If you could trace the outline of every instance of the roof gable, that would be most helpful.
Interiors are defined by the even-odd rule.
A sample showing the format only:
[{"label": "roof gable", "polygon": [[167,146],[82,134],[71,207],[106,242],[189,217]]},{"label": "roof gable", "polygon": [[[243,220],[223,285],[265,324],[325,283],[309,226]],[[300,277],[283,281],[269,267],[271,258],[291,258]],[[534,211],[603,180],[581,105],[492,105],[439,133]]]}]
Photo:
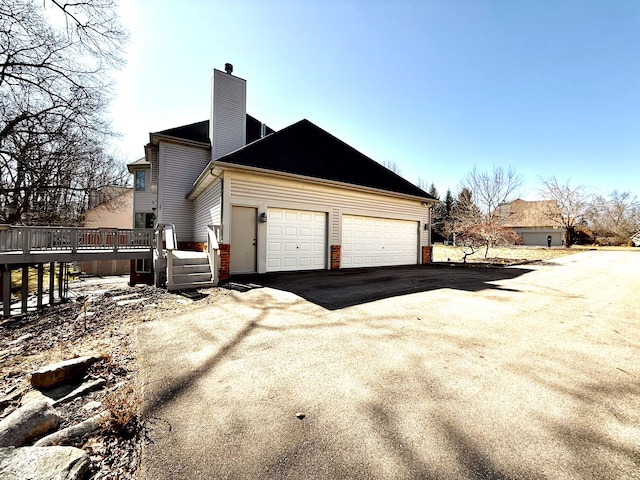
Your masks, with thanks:
[{"label": "roof gable", "polygon": [[429,194],[309,121],[304,119],[220,158],[215,163],[230,164],[298,175],[366,187],[434,200]]}]

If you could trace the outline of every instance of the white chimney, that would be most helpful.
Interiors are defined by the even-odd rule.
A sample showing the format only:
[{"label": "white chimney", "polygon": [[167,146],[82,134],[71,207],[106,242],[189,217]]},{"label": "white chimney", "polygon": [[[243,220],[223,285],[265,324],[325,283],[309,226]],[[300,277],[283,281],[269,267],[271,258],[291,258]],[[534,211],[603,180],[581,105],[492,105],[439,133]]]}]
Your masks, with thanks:
[{"label": "white chimney", "polygon": [[246,144],[246,80],[232,75],[233,66],[227,62],[225,66],[226,73],[214,68],[212,77],[211,98],[210,137],[212,141],[212,156],[214,160],[235,150],[242,147]]}]

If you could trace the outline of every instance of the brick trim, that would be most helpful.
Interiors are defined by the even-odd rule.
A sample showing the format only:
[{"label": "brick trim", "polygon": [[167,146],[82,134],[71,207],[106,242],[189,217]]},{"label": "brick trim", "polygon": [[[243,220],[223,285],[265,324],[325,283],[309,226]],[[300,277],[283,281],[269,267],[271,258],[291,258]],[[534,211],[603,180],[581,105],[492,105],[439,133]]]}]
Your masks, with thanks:
[{"label": "brick trim", "polygon": [[331,270],[338,270],[340,269],[341,257],[341,245],[331,245]]},{"label": "brick trim", "polygon": [[178,242],[178,249],[182,250],[202,252],[206,252],[207,248],[207,244],[203,242]]},{"label": "brick trim", "polygon": [[422,246],[422,264],[432,263],[432,246]]},{"label": "brick trim", "polygon": [[230,244],[219,244],[220,263],[220,267],[219,278],[221,281],[230,278]]}]

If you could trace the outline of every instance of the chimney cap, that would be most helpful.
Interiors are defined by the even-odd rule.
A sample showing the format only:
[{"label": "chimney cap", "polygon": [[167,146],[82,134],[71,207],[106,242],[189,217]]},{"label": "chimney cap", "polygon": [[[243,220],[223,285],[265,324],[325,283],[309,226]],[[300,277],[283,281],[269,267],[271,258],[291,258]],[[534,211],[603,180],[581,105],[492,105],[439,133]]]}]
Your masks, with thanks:
[{"label": "chimney cap", "polygon": [[233,71],[233,65],[230,63],[225,63],[225,70],[227,74],[231,74]]}]

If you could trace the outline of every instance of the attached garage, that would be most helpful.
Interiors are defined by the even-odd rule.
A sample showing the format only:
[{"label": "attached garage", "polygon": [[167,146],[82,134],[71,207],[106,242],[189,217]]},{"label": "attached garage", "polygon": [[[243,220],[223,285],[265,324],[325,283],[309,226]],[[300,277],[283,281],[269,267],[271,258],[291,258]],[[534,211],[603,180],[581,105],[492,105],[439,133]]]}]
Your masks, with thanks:
[{"label": "attached garage", "polygon": [[269,208],[267,215],[267,237],[266,268],[267,272],[306,270],[315,270],[327,268],[326,258],[327,244],[327,227],[326,214],[322,212]]},{"label": "attached garage", "polygon": [[350,268],[414,264],[418,263],[418,251],[419,223],[415,221],[401,220],[351,215],[342,215],[342,237],[341,268]]}]

